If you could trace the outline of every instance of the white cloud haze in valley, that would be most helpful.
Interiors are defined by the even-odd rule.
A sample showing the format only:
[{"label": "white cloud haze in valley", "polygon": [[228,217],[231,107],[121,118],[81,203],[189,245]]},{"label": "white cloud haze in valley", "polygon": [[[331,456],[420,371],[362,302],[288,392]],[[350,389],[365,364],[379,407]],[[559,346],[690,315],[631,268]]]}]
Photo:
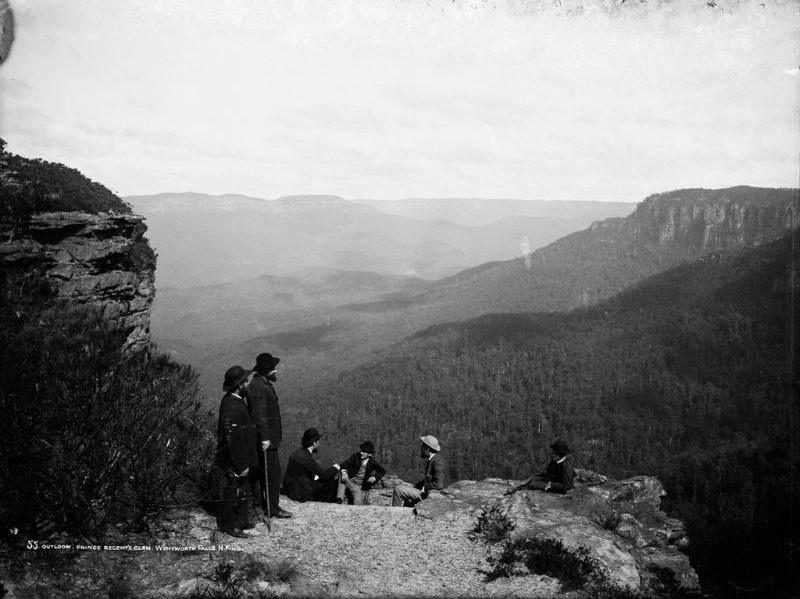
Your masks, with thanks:
[{"label": "white cloud haze in valley", "polygon": [[185,191],[244,194],[272,198],[287,194],[330,193],[350,198],[451,197],[510,197],[530,199],[638,201],[650,193],[685,187],[796,186],[798,178],[798,2],[718,2],[716,8],[695,0],[644,4],[594,1],[550,2],[377,1],[327,0],[264,2],[260,0],[12,0],[18,34],[9,59],[0,69],[0,134],[13,152],[68,164],[122,195]]}]

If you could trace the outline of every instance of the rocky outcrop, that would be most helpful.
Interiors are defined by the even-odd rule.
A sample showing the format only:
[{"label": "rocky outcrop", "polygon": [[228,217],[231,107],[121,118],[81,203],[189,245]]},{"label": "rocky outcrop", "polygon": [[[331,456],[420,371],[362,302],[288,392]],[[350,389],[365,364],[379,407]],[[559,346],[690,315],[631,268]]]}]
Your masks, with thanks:
[{"label": "rocky outcrop", "polygon": [[627,220],[627,224],[640,240],[657,245],[674,247],[689,251],[714,251],[743,246],[753,246],[774,240],[795,227],[800,226],[800,197],[797,190],[785,189],[768,189],[745,187],[736,187],[722,190],[686,190],[652,195],[639,204],[636,210]]},{"label": "rocky outcrop", "polygon": [[49,284],[48,293],[53,301],[99,308],[110,322],[127,332],[126,351],[137,352],[150,342],[150,309],[154,296],[155,255],[144,236],[146,227],[141,216],[114,213],[50,212],[34,214],[21,222],[0,224],[0,265],[8,277],[19,280],[36,274]]},{"label": "rocky outcrop", "polygon": [[449,521],[476,520],[481,531],[491,540],[498,542],[512,542],[534,537],[559,541],[568,549],[584,548],[601,567],[605,576],[612,584],[656,596],[678,588],[687,591],[699,591],[699,579],[683,551],[689,543],[683,522],[667,516],[660,508],[660,501],[665,492],[658,479],[648,476],[639,476],[619,481],[580,482],[566,495],[521,490],[511,495],[504,494],[509,485],[518,482],[495,479],[479,481],[461,481],[447,488],[442,495],[433,495],[415,508],[421,518]]},{"label": "rocky outcrop", "polygon": [[[259,521],[246,538],[236,538],[217,531],[214,516],[198,507],[171,511],[163,526],[141,534],[112,530],[102,544],[114,546],[146,546],[150,550],[75,551],[71,581],[86,594],[114,596],[107,581],[125,579],[131,584],[127,596],[161,599],[167,597],[214,596],[222,564],[245,596],[267,595],[278,598],[429,597],[471,598],[480,597],[543,599],[593,596],[588,593],[565,592],[558,577],[519,569],[516,576],[489,577],[494,557],[503,544],[526,538],[554,538],[568,548],[585,547],[608,571],[610,581],[635,588],[641,597],[674,597],[677,585],[686,590],[698,589],[697,577],[681,550],[687,540],[681,523],[665,516],[658,508],[664,490],[656,478],[645,476],[616,481],[582,475],[575,489],[565,496],[532,491],[503,495],[512,481],[497,479],[458,482],[418,504],[415,509],[389,507],[393,485],[403,482],[396,477],[385,477],[386,486],[373,490],[367,507],[311,502],[299,503],[282,496],[280,505],[294,515],[288,519],[273,519],[269,528]],[[35,577],[12,581],[0,575],[9,597],[28,597],[44,581]],[[294,574],[280,579],[279,572]]]}]

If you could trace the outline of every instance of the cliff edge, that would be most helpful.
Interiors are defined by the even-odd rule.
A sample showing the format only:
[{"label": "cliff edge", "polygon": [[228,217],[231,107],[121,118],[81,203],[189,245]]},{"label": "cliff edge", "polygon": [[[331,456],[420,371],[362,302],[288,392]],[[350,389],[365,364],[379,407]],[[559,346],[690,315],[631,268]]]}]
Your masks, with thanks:
[{"label": "cliff edge", "polygon": [[[281,503],[294,517],[272,521],[270,530],[261,522],[242,540],[217,532],[213,516],[197,507],[173,512],[167,524],[147,538],[121,534],[104,539],[95,550],[75,552],[77,561],[70,571],[71,587],[103,595],[115,584],[134,597],[182,598],[220,596],[292,598],[341,597],[506,597],[533,598],[610,596],[626,599],[693,597],[699,590],[699,579],[682,550],[689,544],[683,524],[659,511],[664,490],[658,479],[645,475],[617,481],[581,470],[574,489],[567,496],[526,490],[505,496],[506,488],[520,481],[497,479],[458,482],[412,509],[389,507],[393,486],[402,481],[389,476],[384,488],[374,490],[367,507],[308,502],[300,504],[282,496]],[[45,585],[47,580],[27,578],[8,585],[9,597],[23,597],[34,584]],[[235,588],[238,595],[221,594]]]},{"label": "cliff edge", "polygon": [[6,152],[4,140],[0,139],[0,273],[3,293],[17,306],[28,306],[35,311],[61,304],[71,307],[85,307],[99,310],[112,325],[126,332],[125,351],[135,354],[150,343],[150,308],[153,300],[156,256],[143,234],[147,229],[143,217],[132,214],[131,207],[103,185],[87,178],[75,169],[59,164]]},{"label": "cliff edge", "polygon": [[35,213],[12,222],[0,221],[0,266],[7,280],[23,282],[26,278],[39,277],[48,287],[44,293],[48,303],[68,302],[72,306],[86,306],[100,309],[109,321],[127,332],[125,350],[134,353],[146,347],[150,341],[150,308],[154,297],[155,255],[144,236],[146,229],[143,217],[110,212],[94,214],[71,211]]}]

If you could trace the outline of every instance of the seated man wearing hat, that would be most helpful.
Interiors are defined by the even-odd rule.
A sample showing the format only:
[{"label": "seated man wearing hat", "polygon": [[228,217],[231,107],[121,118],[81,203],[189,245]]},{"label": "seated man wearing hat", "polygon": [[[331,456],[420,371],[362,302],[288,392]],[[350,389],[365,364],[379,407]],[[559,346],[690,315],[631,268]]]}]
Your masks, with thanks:
[{"label": "seated man wearing hat", "polygon": [[336,500],[340,467],[337,463],[328,468],[324,468],[314,459],[313,454],[318,451],[321,435],[315,428],[309,428],[304,433],[302,439],[302,447],[296,450],[290,455],[286,469],[283,485],[283,491],[289,498],[299,502],[311,501],[332,502]]},{"label": "seated man wearing hat", "polygon": [[214,471],[220,496],[217,514],[218,530],[236,537],[248,537],[241,529],[253,527],[248,518],[247,501],[248,472],[252,468],[258,466],[258,457],[256,449],[256,428],[249,414],[245,397],[252,372],[239,366],[232,366],[225,374],[223,389],[225,393],[220,403],[218,429],[218,442],[214,464]]},{"label": "seated man wearing hat", "polygon": [[429,434],[420,438],[421,444],[420,457],[425,460],[425,471],[424,478],[413,486],[406,484],[399,485],[394,488],[392,500],[392,506],[412,507],[420,501],[428,497],[429,493],[442,490],[445,485],[445,477],[446,465],[440,454],[441,448],[437,439]]},{"label": "seated man wearing hat", "polygon": [[341,464],[341,477],[337,494],[337,502],[342,503],[346,494],[350,496],[350,503],[356,505],[368,505],[369,490],[385,475],[385,470],[374,458],[375,448],[372,441],[368,440],[360,444],[360,451],[353,454]]},{"label": "seated man wearing hat", "polygon": [[548,464],[545,471],[535,475],[520,485],[509,489],[505,494],[511,494],[518,490],[529,489],[562,494],[573,488],[574,474],[573,468],[568,457],[571,451],[566,442],[557,439],[551,446],[553,453],[552,458]]}]

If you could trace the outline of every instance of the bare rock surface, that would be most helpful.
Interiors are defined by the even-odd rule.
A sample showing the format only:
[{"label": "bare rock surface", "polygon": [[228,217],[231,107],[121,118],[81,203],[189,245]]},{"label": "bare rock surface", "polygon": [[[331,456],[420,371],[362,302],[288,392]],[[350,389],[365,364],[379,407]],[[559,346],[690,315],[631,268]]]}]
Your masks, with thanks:
[{"label": "bare rock surface", "polygon": [[663,592],[665,584],[690,591],[699,590],[699,580],[686,555],[681,551],[689,544],[683,522],[669,517],[660,510],[660,501],[665,492],[657,477],[639,476],[620,481],[606,480],[598,484],[577,483],[575,488],[565,495],[532,491],[520,491],[512,495],[503,495],[508,483],[497,479],[478,481],[461,481],[448,489],[454,498],[497,498],[488,503],[484,515],[488,514],[505,529],[505,538],[512,541],[532,537],[554,539],[571,548],[584,547],[601,566],[609,580],[615,585],[649,593]]},{"label": "bare rock surface", "polygon": [[[127,550],[79,552],[63,594],[37,594],[39,589],[52,590],[54,581],[32,571],[20,580],[5,585],[9,598],[52,596],[78,597],[82,589],[97,596],[108,596],[110,579],[127,579],[132,596],[156,599],[214,596],[213,573],[227,563],[240,573],[254,563],[295,572],[290,578],[249,575],[241,588],[243,597],[266,596],[276,598],[436,597],[459,598],[488,597],[542,598],[587,596],[562,588],[560,580],[531,572],[522,564],[513,565],[513,576],[488,581],[487,575],[505,545],[529,538],[558,540],[567,549],[583,547],[599,564],[611,582],[653,597],[667,597],[678,588],[691,591],[699,590],[697,576],[680,549],[687,540],[681,523],[658,510],[663,489],[656,478],[644,477],[615,481],[593,477],[579,483],[567,496],[527,490],[505,495],[511,481],[495,479],[459,482],[419,503],[415,509],[390,507],[391,486],[374,490],[366,507],[311,502],[297,503],[282,496],[280,505],[294,514],[290,519],[272,519],[271,530],[261,521],[243,539],[217,532],[214,517],[197,507],[175,511],[154,538],[139,541],[123,533],[102,542],[114,545],[147,544]],[[478,527],[491,534],[475,534]]]},{"label": "bare rock surface", "polygon": [[128,331],[126,349],[134,352],[146,346],[150,340],[150,309],[154,296],[155,256],[144,236],[146,229],[143,217],[130,214],[108,213],[92,214],[80,212],[49,212],[33,214],[26,222],[0,223],[0,265],[7,273],[18,273],[21,278],[37,271],[50,284],[52,299],[101,309],[108,320]]},{"label": "bare rock surface", "polygon": [[[299,503],[283,498],[280,505],[294,514],[292,519],[273,520],[271,533],[263,523],[255,528],[248,539],[237,539],[208,531],[214,539],[242,549],[252,555],[269,562],[288,560],[296,565],[299,576],[289,589],[272,588],[273,592],[285,596],[320,597],[551,597],[558,592],[558,582],[545,576],[502,579],[487,584],[486,579],[488,549],[485,543],[471,537],[474,522],[471,518],[431,519],[418,516],[410,508],[394,508],[383,505],[355,506],[314,503]],[[213,520],[206,525],[213,528]]]},{"label": "bare rock surface", "polygon": [[[356,506],[294,502],[283,497],[281,505],[295,514],[291,519],[273,520],[271,533],[261,522],[247,539],[237,539],[215,532],[212,518],[196,518],[193,535],[195,542],[225,543],[266,562],[288,561],[297,567],[299,575],[290,588],[271,587],[277,596],[340,597],[552,597],[562,594],[558,580],[524,571],[524,575],[487,582],[486,575],[491,569],[490,556],[497,556],[503,541],[511,542],[529,537],[558,539],[566,548],[585,547],[598,562],[612,584],[656,596],[670,592],[664,585],[665,575],[677,589],[699,590],[699,581],[682,549],[687,540],[682,524],[659,510],[664,489],[654,477],[636,477],[622,481],[601,480],[588,484],[580,483],[567,496],[526,490],[505,496],[510,480],[461,481],[421,502],[415,509],[390,507],[391,488],[373,490],[370,506]],[[500,543],[489,544],[475,532],[477,524],[489,516],[506,528]]]},{"label": "bare rock surface", "polygon": [[[416,515],[412,509],[379,505],[353,506],[311,502],[298,503],[282,497],[280,506],[294,513],[290,519],[273,519],[270,532],[264,523],[259,523],[244,540],[214,531],[214,519],[198,510],[190,514],[187,529],[176,542],[192,544],[224,544],[227,550],[238,551],[266,563],[289,562],[296,568],[297,574],[291,584],[254,582],[252,592],[262,591],[278,597],[549,597],[558,594],[558,581],[545,576],[530,576],[486,582],[488,546],[471,534],[475,522],[468,518],[433,520]],[[152,597],[180,597],[203,587],[203,579],[193,576],[178,580],[158,590]]]}]

